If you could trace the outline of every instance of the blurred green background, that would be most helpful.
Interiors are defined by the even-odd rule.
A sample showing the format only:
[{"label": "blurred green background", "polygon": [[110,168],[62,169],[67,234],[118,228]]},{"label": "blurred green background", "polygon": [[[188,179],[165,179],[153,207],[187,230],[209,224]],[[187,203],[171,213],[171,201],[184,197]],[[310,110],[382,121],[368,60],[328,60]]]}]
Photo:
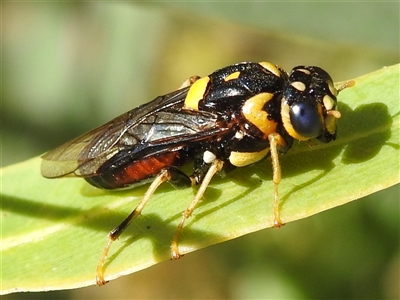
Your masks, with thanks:
[{"label": "blurred green background", "polygon": [[[5,166],[36,156],[138,105],[175,89],[191,75],[207,75],[216,69],[240,61],[268,61],[278,64],[288,71],[297,64],[316,65],[327,70],[336,81],[346,80],[399,62],[400,3],[396,2],[180,2],[130,2],[124,3],[88,2],[6,2],[2,4],[2,46],[1,165]],[[182,260],[161,263],[148,269],[112,282],[104,287],[90,287],[69,291],[7,295],[3,299],[26,299],[155,298],[284,299],[399,299],[399,235],[399,185],[352,203],[288,225],[279,230],[264,230],[187,255]]]}]

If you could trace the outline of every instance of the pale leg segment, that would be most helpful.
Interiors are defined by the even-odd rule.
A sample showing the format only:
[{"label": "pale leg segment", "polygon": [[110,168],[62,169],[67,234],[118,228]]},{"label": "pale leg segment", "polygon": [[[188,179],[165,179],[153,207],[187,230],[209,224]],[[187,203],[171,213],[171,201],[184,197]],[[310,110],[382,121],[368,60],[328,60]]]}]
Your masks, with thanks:
[{"label": "pale leg segment", "polygon": [[215,159],[212,163],[205,176],[199,188],[199,189],[194,198],[186,210],[182,213],[182,217],[180,222],[175,232],[171,245],[171,258],[175,260],[183,256],[179,251],[178,242],[181,231],[185,222],[192,214],[202,197],[210,182],[214,175],[222,169],[223,165],[223,161],[219,160],[220,159]]},{"label": "pale leg segment", "polygon": [[270,149],[272,165],[273,174],[274,192],[274,200],[273,204],[274,210],[274,227],[280,227],[284,225],[280,218],[279,208],[279,204],[278,187],[281,180],[281,169],[279,161],[278,145],[283,147],[286,146],[286,143],[282,137],[277,133],[271,133],[268,137],[270,144]]},{"label": "pale leg segment", "polygon": [[163,183],[171,179],[171,173],[167,170],[163,170],[155,179],[151,184],[142,199],[137,206],[123,222],[111,231],[108,236],[108,241],[104,249],[101,257],[98,263],[97,267],[96,280],[96,284],[100,286],[107,283],[104,278],[104,264],[111,246],[112,242],[116,240],[134,219],[139,215],[150,198],[159,186]]}]

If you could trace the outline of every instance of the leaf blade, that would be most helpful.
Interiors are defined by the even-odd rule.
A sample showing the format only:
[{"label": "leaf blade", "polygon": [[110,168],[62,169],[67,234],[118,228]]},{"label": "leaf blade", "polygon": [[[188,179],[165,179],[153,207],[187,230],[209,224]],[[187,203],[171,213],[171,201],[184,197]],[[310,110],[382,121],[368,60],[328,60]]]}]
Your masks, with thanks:
[{"label": "leaf blade", "polygon": [[[40,176],[40,158],[35,158],[25,162],[1,169],[2,195],[2,225],[3,283],[2,290],[4,294],[17,291],[38,291],[74,288],[94,284],[95,268],[107,238],[107,232],[119,223],[135,206],[147,187],[122,192],[107,192],[94,189],[81,179],[46,180]],[[398,107],[399,65],[394,65],[356,79],[356,86],[340,93],[340,109],[343,116],[339,124],[339,136],[335,142],[324,145],[316,145],[310,148],[306,144],[296,145],[281,159],[283,178],[280,188],[282,219],[287,223],[351,201],[398,183],[399,179],[399,112]],[[183,252],[189,252],[273,225],[271,172],[268,160],[252,166],[236,170],[223,179],[215,178],[206,193],[204,198],[185,228],[180,247]],[[182,212],[189,203],[194,193],[193,189],[175,190],[166,184],[158,190],[142,214],[112,247],[105,269],[107,280],[134,272],[169,258],[169,244]]]}]

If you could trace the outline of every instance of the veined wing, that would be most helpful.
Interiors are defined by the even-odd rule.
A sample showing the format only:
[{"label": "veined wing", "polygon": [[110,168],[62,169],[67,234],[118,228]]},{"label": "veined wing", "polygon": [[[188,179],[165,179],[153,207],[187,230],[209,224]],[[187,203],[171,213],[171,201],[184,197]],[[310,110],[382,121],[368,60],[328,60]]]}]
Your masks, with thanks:
[{"label": "veined wing", "polygon": [[41,172],[44,177],[53,178],[67,176],[76,176],[83,177],[95,175],[98,168],[117,153],[123,150],[129,150],[129,157],[142,156],[151,149],[170,148],[187,141],[191,139],[196,140],[208,137],[212,134],[226,130],[217,126],[217,115],[195,111],[182,110],[183,103],[187,94],[188,87],[163,96],[158,97],[152,101],[136,108],[89,132],[71,141],[64,144],[42,156]]}]

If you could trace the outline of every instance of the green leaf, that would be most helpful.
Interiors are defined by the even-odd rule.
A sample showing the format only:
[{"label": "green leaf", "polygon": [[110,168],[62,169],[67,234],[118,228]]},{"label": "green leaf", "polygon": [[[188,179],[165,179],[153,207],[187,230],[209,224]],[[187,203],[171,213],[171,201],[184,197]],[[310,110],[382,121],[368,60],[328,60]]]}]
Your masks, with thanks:
[{"label": "green leaf", "polygon": [[[2,229],[1,245],[2,261],[2,294],[20,291],[40,291],[76,288],[95,284],[96,266],[107,240],[107,233],[124,219],[136,205],[148,186],[121,192],[107,192],[93,188],[82,179],[68,179],[48,180],[40,176],[40,158],[33,159],[1,169]],[[326,144],[317,144],[310,146],[306,143],[297,143],[281,160],[283,178],[279,188],[280,193],[281,217],[284,222],[291,222],[357,199],[399,183],[399,65],[395,65],[355,79],[357,85],[344,91],[339,95],[341,116],[337,141]],[[179,244],[181,252],[186,253],[272,226],[273,222],[271,168],[269,159],[252,166],[238,169],[223,178],[218,177],[213,179],[202,201],[186,224]],[[142,213],[112,246],[105,267],[106,280],[110,280],[142,269],[168,259],[170,255],[170,243],[182,212],[189,204],[195,193],[193,189],[176,190],[165,183],[157,191]]]}]

